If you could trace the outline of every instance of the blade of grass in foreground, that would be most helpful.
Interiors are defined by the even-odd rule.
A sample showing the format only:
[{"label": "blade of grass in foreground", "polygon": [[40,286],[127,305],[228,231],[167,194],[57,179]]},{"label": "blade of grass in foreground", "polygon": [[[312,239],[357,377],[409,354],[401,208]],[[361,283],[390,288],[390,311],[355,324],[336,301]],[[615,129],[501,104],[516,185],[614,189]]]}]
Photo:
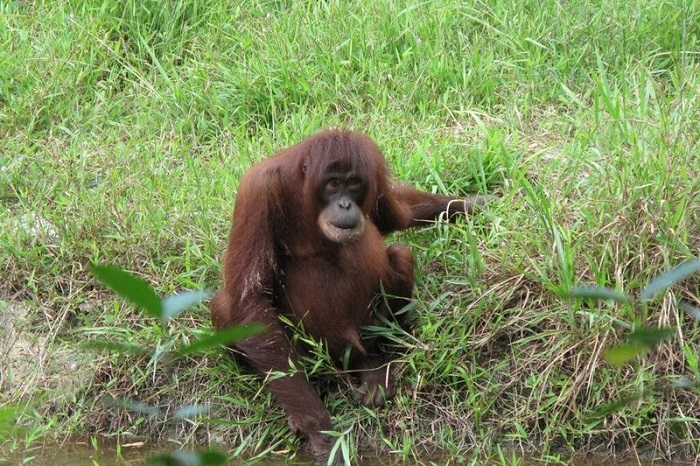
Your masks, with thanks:
[{"label": "blade of grass in foreground", "polygon": [[112,290],[118,295],[126,299],[152,316],[158,318],[162,318],[162,306],[160,298],[146,281],[132,275],[115,267],[96,264],[92,264],[90,268],[95,276],[104,284]]},{"label": "blade of grass in foreground", "polygon": [[19,407],[15,405],[9,405],[7,406],[0,407],[0,433],[7,429],[14,424],[14,420],[19,413]]},{"label": "blade of grass in foreground", "polygon": [[211,297],[212,293],[205,291],[185,291],[165,297],[162,301],[162,315],[163,319],[169,319],[177,316],[189,308]]},{"label": "blade of grass in foreground", "polygon": [[182,347],[177,351],[182,355],[186,355],[207,350],[211,348],[229,344],[263,332],[265,330],[265,326],[257,324],[249,324],[230,328],[214,333],[213,335],[195,340],[192,344]]},{"label": "blade of grass in foreground", "polygon": [[682,310],[688,315],[697,320],[700,320],[700,309],[688,303],[682,301],[678,303],[678,308]]},{"label": "blade of grass in foreground", "polygon": [[607,403],[599,407],[590,413],[587,417],[589,420],[593,420],[605,418],[613,414],[618,412],[627,406],[633,403],[641,398],[643,396],[640,394],[638,395],[634,395],[628,396],[613,402]]},{"label": "blade of grass in foreground", "polygon": [[666,340],[672,337],[675,330],[671,327],[642,327],[635,330],[627,336],[627,340],[632,343],[638,343],[651,347],[656,345],[662,341]]},{"label": "blade of grass in foreground", "polygon": [[108,341],[95,340],[86,342],[82,346],[83,348],[100,352],[110,352],[118,354],[144,354],[148,352],[148,349],[140,345],[136,344],[123,343]]},{"label": "blade of grass in foreground", "polygon": [[700,271],[700,260],[694,259],[679,265],[667,272],[658,276],[651,280],[643,290],[640,296],[640,300],[644,301],[652,299],[656,294],[664,290],[670,286],[681,281],[691,275],[699,271]]},{"label": "blade of grass in foreground", "polygon": [[569,296],[572,298],[587,299],[610,300],[618,302],[630,302],[630,298],[624,293],[618,290],[606,287],[586,286],[578,287],[572,290]]},{"label": "blade of grass in foreground", "polygon": [[605,360],[616,367],[620,367],[638,356],[642,355],[662,341],[666,340],[672,337],[675,331],[673,327],[663,327],[659,328],[651,327],[642,327],[630,333],[627,337],[627,342],[613,347],[606,351],[603,356]]},{"label": "blade of grass in foreground", "polygon": [[645,353],[649,348],[649,346],[641,343],[627,343],[618,345],[606,351],[602,357],[613,366],[620,367],[637,357]]}]

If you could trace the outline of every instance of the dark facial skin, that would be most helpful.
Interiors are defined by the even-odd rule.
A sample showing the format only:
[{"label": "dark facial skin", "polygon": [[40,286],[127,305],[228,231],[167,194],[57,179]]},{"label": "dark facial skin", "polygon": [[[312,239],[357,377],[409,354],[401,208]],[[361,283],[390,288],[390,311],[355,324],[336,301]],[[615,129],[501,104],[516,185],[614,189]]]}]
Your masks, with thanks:
[{"label": "dark facial skin", "polygon": [[365,185],[360,177],[353,174],[335,174],[331,173],[320,188],[319,195],[323,208],[319,216],[318,223],[323,233],[329,240],[339,243],[348,243],[353,242],[360,238],[364,230],[364,219],[361,207],[365,194]]}]

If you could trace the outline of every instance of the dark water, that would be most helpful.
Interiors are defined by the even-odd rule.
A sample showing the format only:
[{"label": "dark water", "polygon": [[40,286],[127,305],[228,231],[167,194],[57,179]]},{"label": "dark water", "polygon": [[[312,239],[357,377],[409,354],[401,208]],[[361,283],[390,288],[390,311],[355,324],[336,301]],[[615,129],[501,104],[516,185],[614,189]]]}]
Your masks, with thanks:
[{"label": "dark water", "polygon": [[[178,446],[170,444],[150,444],[144,443],[124,444],[117,448],[113,445],[97,447],[85,442],[66,442],[60,445],[30,447],[22,452],[4,453],[0,448],[0,465],[66,466],[118,466],[147,464],[149,458],[178,450]],[[618,461],[610,458],[584,456],[553,463],[577,466],[681,466],[690,463],[677,463],[649,462],[638,460],[630,460]],[[457,463],[447,458],[426,459],[422,462],[406,462],[398,463],[387,458],[372,458],[358,461],[354,464],[361,466],[420,465],[426,464],[443,465],[453,465]],[[285,457],[276,458],[270,457],[262,460],[247,461],[243,460],[233,460],[227,464],[234,466],[242,466],[248,464],[254,464],[260,466],[311,466],[310,461],[290,461]],[[500,465],[541,466],[543,462],[516,455],[506,454],[506,461],[486,461],[473,463],[483,465]]]},{"label": "dark water", "polygon": [[[67,441],[62,444],[31,447],[20,452],[4,453],[0,445],[0,465],[64,466],[120,466],[149,464],[147,459],[179,450],[179,446],[172,444],[151,444],[139,442],[122,444],[118,447],[114,445],[102,445],[94,446],[87,442],[77,441]],[[311,466],[310,462],[287,462],[286,457],[277,459],[273,457],[254,461],[254,465],[265,466],[298,465]],[[233,460],[226,464],[233,466],[242,466],[252,462],[241,460]]]}]

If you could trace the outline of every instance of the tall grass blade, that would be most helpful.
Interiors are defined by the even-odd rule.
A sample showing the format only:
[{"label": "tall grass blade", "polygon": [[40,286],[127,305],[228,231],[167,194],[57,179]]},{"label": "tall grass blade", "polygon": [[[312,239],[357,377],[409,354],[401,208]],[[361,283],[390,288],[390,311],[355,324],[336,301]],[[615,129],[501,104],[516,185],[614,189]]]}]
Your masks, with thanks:
[{"label": "tall grass blade", "polygon": [[210,407],[206,405],[192,404],[180,407],[175,413],[174,417],[178,419],[191,419],[200,415],[208,413],[210,409]]},{"label": "tall grass blade", "polygon": [[604,359],[615,367],[620,367],[637,357],[644,354],[650,348],[646,345],[638,343],[626,343],[614,347],[606,351],[603,356]]},{"label": "tall grass blade", "polygon": [[120,343],[116,342],[99,340],[85,342],[81,346],[86,349],[99,352],[104,352],[118,354],[143,354],[149,351],[148,349],[138,344]]},{"label": "tall grass blade", "polygon": [[688,303],[682,301],[677,304],[678,308],[682,310],[687,314],[697,320],[700,320],[700,308],[699,308]]},{"label": "tall grass blade", "polygon": [[174,294],[167,297],[162,300],[162,318],[166,320],[177,316],[189,308],[211,297],[213,293],[206,291],[186,291],[180,293]]},{"label": "tall grass blade", "polygon": [[0,433],[4,432],[14,424],[14,420],[19,413],[19,407],[15,405],[9,405],[7,406],[0,407]]},{"label": "tall grass blade", "polygon": [[571,291],[568,297],[572,298],[585,299],[610,300],[618,302],[631,302],[630,297],[618,290],[606,287],[586,286],[578,287]]},{"label": "tall grass blade", "polygon": [[162,318],[162,306],[160,298],[146,281],[132,275],[116,267],[93,264],[90,267],[94,275],[104,284],[118,295],[126,299],[136,306],[142,309],[150,316]]},{"label": "tall grass blade", "polygon": [[627,336],[627,340],[631,343],[646,345],[648,347],[652,347],[665,340],[669,339],[674,335],[675,329],[671,327],[642,327],[635,330]]},{"label": "tall grass blade", "polygon": [[587,417],[589,420],[602,419],[607,417],[618,412],[622,409],[636,401],[641,398],[641,395],[630,395],[619,400],[608,403],[603,405],[596,409]]},{"label": "tall grass blade", "polygon": [[113,399],[109,404],[123,408],[135,413],[147,416],[161,417],[161,418],[165,417],[164,411],[157,407],[148,404],[133,400],[121,399]]},{"label": "tall grass blade", "polygon": [[696,380],[693,380],[683,377],[676,379],[671,383],[674,388],[687,389],[700,389],[700,381]]},{"label": "tall grass blade", "polygon": [[691,275],[699,271],[700,271],[700,260],[696,259],[693,259],[677,266],[668,272],[656,277],[645,287],[640,296],[640,300],[644,301],[652,299],[656,294],[664,290],[670,286],[681,281]]},{"label": "tall grass blade", "polygon": [[207,350],[211,348],[227,345],[232,343],[263,332],[266,328],[262,325],[256,324],[249,324],[245,325],[233,327],[217,332],[210,336],[197,339],[192,344],[184,346],[177,351],[180,355],[186,355]]}]

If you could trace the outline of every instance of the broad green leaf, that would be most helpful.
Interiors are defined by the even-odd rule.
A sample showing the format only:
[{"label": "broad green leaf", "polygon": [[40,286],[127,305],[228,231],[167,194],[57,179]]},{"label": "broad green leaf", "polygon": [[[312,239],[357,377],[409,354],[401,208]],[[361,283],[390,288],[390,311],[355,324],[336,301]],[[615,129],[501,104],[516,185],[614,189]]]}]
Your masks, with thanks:
[{"label": "broad green leaf", "polygon": [[672,385],[674,388],[687,389],[696,389],[700,388],[700,381],[696,380],[692,380],[684,377],[681,377],[673,380]]},{"label": "broad green leaf", "polygon": [[630,302],[630,298],[624,293],[618,290],[606,287],[588,286],[581,287],[578,287],[572,290],[569,296],[572,298],[587,299],[610,300],[618,302]]},{"label": "broad green leaf", "polygon": [[696,259],[693,259],[682,264],[663,274],[656,277],[645,287],[640,296],[640,300],[644,301],[652,299],[656,294],[664,290],[670,286],[681,281],[691,275],[699,271],[700,271],[700,260]]},{"label": "broad green leaf", "polygon": [[636,401],[641,398],[641,395],[632,395],[623,398],[619,400],[607,403],[597,408],[588,415],[586,419],[600,419],[605,418],[620,411],[622,409]]},{"label": "broad green leaf", "polygon": [[206,414],[210,409],[210,407],[206,405],[195,404],[189,404],[181,407],[175,412],[174,417],[178,419],[190,419],[198,416],[202,414]]},{"label": "broad green leaf", "polygon": [[151,464],[158,464],[166,466],[217,466],[225,464],[228,460],[226,455],[215,450],[211,450],[197,453],[184,451],[174,451],[170,453],[149,458],[148,462]]},{"label": "broad green leaf", "polygon": [[19,413],[19,407],[15,405],[10,405],[6,406],[0,407],[0,433],[7,430],[11,425]]},{"label": "broad green leaf", "polygon": [[164,417],[164,412],[160,408],[144,403],[138,401],[122,399],[117,399],[113,401],[114,405],[122,407],[130,411],[144,415],[153,416]]},{"label": "broad green leaf", "polygon": [[668,339],[674,335],[674,328],[670,327],[640,327],[627,335],[627,341],[631,343],[645,345],[648,347],[652,347],[663,341]]},{"label": "broad green leaf", "polygon": [[257,324],[247,324],[233,327],[217,332],[210,336],[197,339],[192,344],[182,347],[177,351],[182,355],[186,355],[207,350],[213,347],[218,347],[222,345],[227,345],[254,335],[261,333],[265,330],[264,326]]},{"label": "broad green leaf", "polygon": [[162,315],[163,319],[169,319],[175,317],[184,311],[193,306],[212,296],[212,293],[207,291],[185,291],[167,297],[162,300]]},{"label": "broad green leaf", "polygon": [[147,282],[115,267],[96,264],[92,264],[91,269],[94,275],[104,284],[112,290],[118,295],[126,299],[143,310],[149,315],[160,318],[162,317],[162,309],[161,300],[155,292]]},{"label": "broad green leaf", "polygon": [[683,344],[683,353],[686,359],[686,363],[693,373],[698,374],[698,359],[697,346],[693,343],[687,342]]},{"label": "broad green leaf", "polygon": [[681,309],[687,314],[697,320],[700,320],[700,309],[688,303],[684,302],[678,302],[677,306],[680,310]]},{"label": "broad green leaf", "polygon": [[99,351],[111,352],[119,354],[124,354],[128,353],[135,354],[141,354],[146,353],[148,349],[137,344],[121,343],[109,341],[97,340],[89,341],[81,345],[82,347],[90,350]]},{"label": "broad green leaf", "polygon": [[603,356],[604,359],[611,364],[617,367],[621,367],[622,366],[636,357],[645,353],[650,348],[646,345],[637,343],[626,343],[614,347],[606,351]]}]

